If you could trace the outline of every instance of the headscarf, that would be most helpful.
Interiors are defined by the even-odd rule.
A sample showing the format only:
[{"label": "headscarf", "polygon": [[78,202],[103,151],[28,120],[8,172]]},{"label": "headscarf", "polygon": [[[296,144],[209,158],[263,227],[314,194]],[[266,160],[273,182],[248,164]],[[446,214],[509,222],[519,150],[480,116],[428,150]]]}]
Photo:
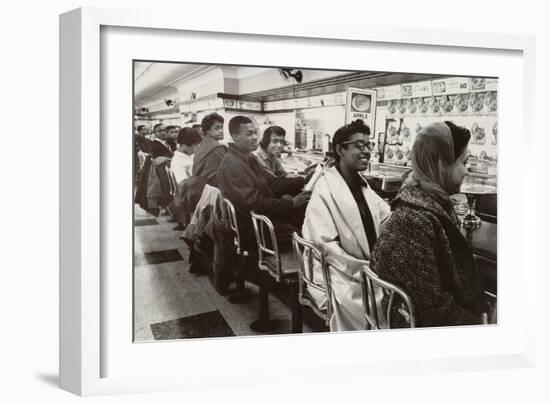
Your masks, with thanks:
[{"label": "headscarf", "polygon": [[451,173],[451,167],[455,160],[454,155],[454,149],[452,136],[450,128],[444,122],[437,122],[424,127],[416,137],[412,149],[412,172],[405,181],[405,184],[419,187],[425,190],[435,197],[442,204],[446,204],[449,200],[448,185]]}]

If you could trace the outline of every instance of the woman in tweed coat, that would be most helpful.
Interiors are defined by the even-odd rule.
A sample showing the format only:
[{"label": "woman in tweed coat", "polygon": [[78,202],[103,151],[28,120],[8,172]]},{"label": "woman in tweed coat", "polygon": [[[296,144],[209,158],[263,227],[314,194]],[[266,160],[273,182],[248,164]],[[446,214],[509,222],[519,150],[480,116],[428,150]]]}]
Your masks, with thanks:
[{"label": "woman in tweed coat", "polygon": [[392,203],[393,213],[388,221],[373,250],[371,267],[381,278],[391,282],[405,290],[410,296],[415,307],[415,318],[418,326],[442,326],[476,324],[482,324],[482,314],[488,307],[482,288],[478,272],[470,247],[461,233],[459,223],[448,195],[459,192],[461,183],[467,174],[466,162],[469,155],[468,144],[470,132],[449,122],[439,122],[428,126],[421,131],[415,140],[412,151],[412,163],[413,171]]}]

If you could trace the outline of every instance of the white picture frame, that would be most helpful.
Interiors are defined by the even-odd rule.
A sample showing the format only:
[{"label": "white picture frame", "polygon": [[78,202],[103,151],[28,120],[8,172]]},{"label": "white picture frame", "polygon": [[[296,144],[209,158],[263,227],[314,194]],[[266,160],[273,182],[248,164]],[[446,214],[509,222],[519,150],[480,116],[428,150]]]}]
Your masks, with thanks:
[{"label": "white picture frame", "polygon": [[[307,20],[291,29],[268,20],[243,22],[212,16],[208,20],[182,19],[177,15],[161,11],[82,8],[60,15],[60,384],[63,389],[81,395],[128,393],[233,385],[243,386],[276,381],[303,382],[309,380],[303,369],[316,368],[316,380],[387,374],[528,367],[535,364],[535,327],[536,270],[534,244],[527,241],[527,234],[534,233],[535,212],[523,203],[510,210],[508,186],[501,186],[501,177],[514,181],[513,158],[527,160],[528,147],[514,146],[515,156],[507,158],[506,130],[518,129],[529,144],[534,137],[535,45],[533,36],[487,34],[378,27],[335,23],[331,25]],[[326,335],[203,340],[180,343],[151,343],[139,350],[148,357],[166,357],[178,350],[197,350],[197,356],[189,356],[185,364],[167,362],[167,369],[155,375],[124,374],[124,367],[112,376],[105,362],[117,353],[105,331],[112,314],[107,296],[111,291],[105,288],[103,268],[115,252],[104,239],[102,226],[110,222],[101,209],[109,209],[110,182],[117,181],[104,168],[109,155],[108,140],[100,136],[106,131],[102,107],[102,43],[101,32],[104,27],[165,30],[246,37],[266,46],[281,41],[302,41],[312,44],[322,40],[322,46],[361,46],[398,47],[421,53],[433,51],[465,52],[469,49],[491,52],[510,52],[520,65],[514,76],[519,82],[508,80],[514,91],[515,105],[523,100],[523,108],[514,116],[503,116],[507,125],[501,129],[499,180],[499,213],[515,213],[512,221],[501,221],[499,232],[499,264],[520,266],[521,284],[527,292],[518,302],[510,294],[515,276],[499,271],[499,325],[480,328],[433,329],[366,334],[362,332]],[[413,354],[395,347],[391,354],[367,356],[359,347],[366,339],[370,342],[401,343],[405,341],[431,343],[435,346],[448,338],[470,340],[473,335],[486,342],[495,337],[495,348],[486,354],[466,345],[448,352],[420,350]],[[280,353],[290,344],[291,349],[303,351],[306,363],[295,359],[273,358],[258,371],[262,364],[252,358],[269,352]],[[329,350],[339,344],[345,346],[337,358],[317,360],[308,347],[312,339]],[[242,362],[231,370],[221,362],[215,367],[203,365],[199,357],[206,348],[232,362]],[[513,257],[501,259],[507,252],[500,242],[512,231],[519,240]],[[523,180],[516,191],[525,192],[534,187],[535,176]],[[132,351],[131,337],[119,334],[121,340]],[[131,111],[128,107],[127,125],[129,134]],[[239,355],[245,346],[251,357]],[[507,91],[507,85],[501,85],[499,96]],[[457,67],[456,74],[468,74]],[[506,108],[506,98],[498,103]],[[122,298],[121,304],[132,302]]]}]

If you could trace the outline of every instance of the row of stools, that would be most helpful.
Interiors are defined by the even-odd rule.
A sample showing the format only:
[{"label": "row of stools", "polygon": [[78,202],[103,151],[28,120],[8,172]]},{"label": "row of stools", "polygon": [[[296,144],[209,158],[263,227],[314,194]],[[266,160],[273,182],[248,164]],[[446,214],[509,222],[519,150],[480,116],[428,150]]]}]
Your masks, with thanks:
[{"label": "row of stools", "polygon": [[[274,226],[269,218],[264,215],[250,212],[258,250],[258,270],[268,273],[287,295],[291,313],[291,332],[302,333],[302,306],[308,307],[329,326],[333,310],[333,303],[330,276],[330,266],[326,261],[326,252],[317,246],[299,236],[295,231],[292,235],[293,251],[280,253]],[[405,291],[395,285],[379,278],[369,267],[365,260],[361,274],[363,302],[365,310],[364,329],[390,328],[392,321],[391,314],[396,311],[410,327],[415,327],[414,308],[412,301]],[[260,333],[272,332],[278,327],[278,323],[270,319],[269,308],[269,282],[258,281],[259,291],[259,317],[250,326],[253,331]],[[224,196],[221,201],[233,235],[233,242],[237,258],[237,264],[243,267],[254,262],[249,262],[250,252],[243,249],[234,204]],[[237,304],[250,302],[252,296],[245,290],[244,279],[239,278],[236,283],[236,292],[228,297],[229,302]],[[166,166],[171,196],[175,196],[177,183],[173,173]],[[384,311],[377,305],[381,303],[380,292],[385,295],[388,302],[382,319],[379,314]],[[312,294],[312,290],[318,295],[323,295],[326,303],[320,308]],[[317,264],[322,274],[321,284],[314,280],[314,268]]]},{"label": "row of stools", "polygon": [[[321,245],[317,246],[299,236],[295,231],[292,235],[293,252],[280,253],[274,226],[269,218],[251,211],[251,217],[258,249],[258,269],[268,274],[287,294],[291,315],[291,332],[302,333],[302,306],[308,307],[329,326],[333,310],[333,303],[330,275],[330,266],[326,261],[326,254]],[[378,329],[390,327],[392,312],[400,314],[411,328],[415,326],[414,308],[410,298],[402,289],[380,278],[368,268],[368,262],[364,261],[362,273],[363,304],[365,308],[364,329]],[[269,333],[277,328],[278,323],[270,319],[269,308],[269,283],[259,281],[259,317],[250,326],[253,331],[261,333]],[[234,206],[228,199],[222,198],[233,235],[236,254],[241,257],[242,264],[251,264],[247,260],[250,255],[249,251],[243,250]],[[380,318],[380,291],[384,294],[388,301],[383,318]],[[327,303],[320,307],[313,296],[312,291],[319,295],[323,295]],[[314,266],[320,267],[322,275],[321,283],[314,279]],[[244,281],[237,281],[237,290],[244,291]],[[237,292],[236,296],[247,294],[242,292]]]}]

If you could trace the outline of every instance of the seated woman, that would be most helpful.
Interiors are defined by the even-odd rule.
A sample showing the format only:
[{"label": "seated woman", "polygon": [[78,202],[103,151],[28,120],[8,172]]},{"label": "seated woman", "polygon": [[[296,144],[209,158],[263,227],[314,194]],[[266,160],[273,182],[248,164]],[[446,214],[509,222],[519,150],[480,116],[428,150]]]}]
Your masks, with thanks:
[{"label": "seated woman", "polygon": [[220,115],[216,113],[211,113],[203,118],[201,124],[204,138],[197,149],[194,156],[193,163],[193,176],[201,177],[205,179],[208,184],[212,186],[217,186],[217,172],[223,158],[227,150],[226,146],[220,143],[224,136],[223,130],[224,118]]},{"label": "seated woman", "polygon": [[[285,142],[286,131],[281,126],[270,126],[264,132],[258,148],[252,154],[258,159],[259,165],[263,168],[270,186],[277,197],[292,196],[299,194],[307,181],[305,177],[299,176],[293,177],[289,177],[283,167],[280,159]],[[303,212],[301,212],[302,219],[300,223],[303,221]]]},{"label": "seated woman", "polygon": [[197,147],[201,144],[202,138],[199,133],[199,132],[194,129],[188,127],[184,127],[179,132],[176,140],[178,145],[171,162],[171,170],[175,176],[176,182],[180,182],[192,176],[193,156]]},{"label": "seated woman", "polygon": [[[330,273],[333,296],[334,313],[330,322],[330,331],[356,330],[364,328],[364,312],[360,279],[361,265],[370,260],[370,254],[384,222],[390,216],[390,207],[369,186],[359,173],[368,168],[370,154],[367,147],[369,140],[370,129],[360,121],[356,121],[337,129],[332,140],[335,160],[335,165],[326,168],[323,176],[317,181],[307,208],[303,228],[303,237],[321,246],[328,252],[327,261],[331,268]],[[320,268],[314,268],[314,276],[321,283],[322,276]],[[319,297],[319,307],[324,303]]]},{"label": "seated woman", "polygon": [[258,148],[258,149],[252,153],[258,158],[258,160],[268,173],[275,177],[286,177],[287,173],[284,169],[280,160],[285,141],[286,130],[279,126],[269,126],[264,132]]},{"label": "seated woman", "polygon": [[176,183],[176,190],[173,202],[169,209],[179,224],[173,230],[183,230],[188,222],[192,211],[185,207],[184,198],[187,185],[187,181],[192,175],[193,157],[195,150],[203,139],[197,130],[187,127],[183,127],[179,132],[177,138],[178,149],[174,152],[174,156],[172,159],[170,168],[174,176]]},{"label": "seated woman", "polygon": [[487,306],[476,266],[469,245],[461,233],[459,223],[449,196],[460,191],[460,186],[467,173],[466,162],[469,155],[468,144],[470,137],[469,131],[450,122],[438,122],[425,127],[416,137],[412,150],[412,172],[392,203],[393,213],[373,250],[371,267],[382,279],[392,282],[409,294],[415,307],[415,319],[418,326],[441,326],[475,324],[482,324],[482,314]]}]

